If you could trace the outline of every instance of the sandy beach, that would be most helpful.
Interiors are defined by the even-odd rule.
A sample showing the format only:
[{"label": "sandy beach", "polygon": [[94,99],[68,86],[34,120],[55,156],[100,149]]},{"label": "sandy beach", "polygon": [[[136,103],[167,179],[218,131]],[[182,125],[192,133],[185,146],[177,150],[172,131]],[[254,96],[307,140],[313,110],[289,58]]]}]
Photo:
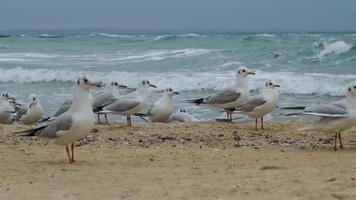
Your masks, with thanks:
[{"label": "sandy beach", "polygon": [[23,138],[14,136],[11,132],[25,130],[28,126],[12,125],[0,125],[0,199],[154,199],[356,199],[356,155],[355,128],[341,134],[345,144],[345,148],[336,152],[333,149],[333,135],[318,134],[302,135],[296,130],[309,122],[267,122],[264,130],[255,131],[253,123],[209,123],[135,124],[131,129],[124,124],[97,125],[98,132],[77,143],[75,155],[77,161],[73,164],[68,163],[64,146],[54,145],[42,138]]}]

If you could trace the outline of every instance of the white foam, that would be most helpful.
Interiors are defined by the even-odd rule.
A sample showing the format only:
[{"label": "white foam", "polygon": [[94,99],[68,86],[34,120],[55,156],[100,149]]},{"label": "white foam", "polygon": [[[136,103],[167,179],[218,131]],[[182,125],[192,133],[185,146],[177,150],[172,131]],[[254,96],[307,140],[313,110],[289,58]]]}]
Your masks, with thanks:
[{"label": "white foam", "polygon": [[323,50],[319,52],[318,57],[320,61],[324,60],[326,55],[333,54],[341,54],[349,51],[352,47],[352,45],[347,43],[343,41],[337,41],[329,44],[325,43],[324,45],[324,49]]},{"label": "white foam", "polygon": [[[98,72],[90,71],[90,68],[80,70],[76,71],[63,69],[59,70],[47,69],[27,69],[19,67],[10,69],[0,69],[0,78],[1,82],[29,83],[30,82],[50,82],[54,81],[67,82],[73,81],[79,74],[88,74],[92,79],[101,81],[116,80],[131,87],[135,87],[140,80],[148,79],[162,89],[169,86],[174,88],[179,91],[208,89],[213,90],[220,90],[233,85],[236,71],[234,70],[222,72],[218,71],[212,72],[173,72],[159,73],[137,72],[112,71],[108,72]],[[281,85],[280,92],[288,94],[312,94],[338,96],[343,96],[347,87],[351,84],[356,84],[356,75],[345,75],[315,74],[307,74],[287,72],[273,72],[257,71],[257,75],[250,78],[250,89],[255,89],[262,88],[267,80],[271,80]]]}]

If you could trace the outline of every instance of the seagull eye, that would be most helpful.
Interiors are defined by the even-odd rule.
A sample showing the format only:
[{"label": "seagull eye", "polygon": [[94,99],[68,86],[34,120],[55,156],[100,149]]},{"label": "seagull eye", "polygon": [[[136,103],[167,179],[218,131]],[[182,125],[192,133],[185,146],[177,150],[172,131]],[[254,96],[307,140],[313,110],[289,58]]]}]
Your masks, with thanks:
[{"label": "seagull eye", "polygon": [[272,84],[273,83],[269,83],[270,87]]},{"label": "seagull eye", "polygon": [[172,89],[169,89],[169,91],[172,91]]},{"label": "seagull eye", "polygon": [[356,86],[353,86],[354,89],[356,89]]},{"label": "seagull eye", "polygon": [[88,79],[85,78],[84,81],[86,84],[88,81]]},{"label": "seagull eye", "polygon": [[116,86],[119,84],[116,82],[113,84]]},{"label": "seagull eye", "polygon": [[246,70],[242,70],[242,72],[246,72]]}]

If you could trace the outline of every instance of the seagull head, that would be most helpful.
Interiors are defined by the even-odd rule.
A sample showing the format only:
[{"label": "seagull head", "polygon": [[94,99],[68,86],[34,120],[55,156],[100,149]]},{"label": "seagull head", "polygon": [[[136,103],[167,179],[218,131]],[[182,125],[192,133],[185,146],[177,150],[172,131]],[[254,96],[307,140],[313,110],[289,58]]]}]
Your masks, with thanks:
[{"label": "seagull head", "polygon": [[347,95],[348,97],[352,97],[356,96],[356,86],[349,86],[347,90],[346,96]]},{"label": "seagull head", "polygon": [[118,89],[127,88],[127,86],[119,84],[118,82],[114,81],[110,81],[108,85],[106,86],[110,89]]},{"label": "seagull head", "polygon": [[90,81],[88,77],[84,75],[85,76],[81,76],[77,79],[76,83],[77,87],[81,89],[88,90],[92,87],[101,87],[101,86],[100,82],[94,82]]},{"label": "seagull head", "polygon": [[171,88],[166,88],[164,92],[165,94],[171,97],[173,97],[175,95],[179,95],[179,93],[175,91]]},{"label": "seagull head", "polygon": [[30,102],[38,102],[39,101],[39,97],[35,94],[31,94],[28,98]]},{"label": "seagull head", "polygon": [[242,66],[244,67],[240,67],[237,72],[236,75],[237,78],[242,77],[247,77],[249,75],[255,75],[255,71],[250,69],[247,69],[249,68]]},{"label": "seagull head", "polygon": [[186,110],[184,108],[180,108],[178,111],[178,112],[185,113],[186,113]]},{"label": "seagull head", "polygon": [[9,93],[7,92],[2,92],[1,94],[1,98],[5,100],[9,100],[10,99],[15,100],[15,98],[11,97]]},{"label": "seagull head", "polygon": [[268,80],[270,81],[267,81],[265,85],[266,87],[271,89],[275,89],[280,87],[280,85],[276,84],[275,85],[272,81]]},{"label": "seagull head", "polygon": [[147,80],[144,80],[139,83],[139,88],[145,89],[149,89],[150,87],[157,88],[156,86],[152,84]]}]

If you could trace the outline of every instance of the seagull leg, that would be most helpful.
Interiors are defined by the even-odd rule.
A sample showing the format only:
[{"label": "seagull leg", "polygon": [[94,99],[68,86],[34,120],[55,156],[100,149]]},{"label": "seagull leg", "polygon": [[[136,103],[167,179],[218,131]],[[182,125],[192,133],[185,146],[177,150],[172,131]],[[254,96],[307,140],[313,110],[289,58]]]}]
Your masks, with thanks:
[{"label": "seagull leg", "polygon": [[131,126],[131,117],[129,116],[127,116],[127,124],[130,128]]},{"label": "seagull leg", "polygon": [[334,150],[337,151],[337,147],[338,137],[338,133],[335,133],[335,137]]},{"label": "seagull leg", "polygon": [[100,118],[100,114],[97,114],[98,120],[98,124],[101,124]]},{"label": "seagull leg", "polygon": [[258,118],[255,118],[255,129],[257,132],[258,128],[258,126],[257,128],[258,124]]},{"label": "seagull leg", "polygon": [[340,147],[341,148],[343,148],[342,140],[340,131],[338,134],[339,141]]},{"label": "seagull leg", "polygon": [[68,145],[66,145],[66,149],[69,162],[70,164],[72,161],[72,160],[70,156],[69,149]]},{"label": "seagull leg", "polygon": [[74,162],[75,162],[74,157],[74,143],[71,144],[71,149],[72,153],[71,151],[72,156],[71,161]]},{"label": "seagull leg", "polygon": [[263,117],[261,117],[261,127],[262,131],[264,128],[263,121]]},{"label": "seagull leg", "polygon": [[232,116],[232,112],[230,110],[230,116],[231,124],[233,119]]},{"label": "seagull leg", "polygon": [[108,124],[107,114],[105,112],[104,117],[105,115],[106,124]]}]

